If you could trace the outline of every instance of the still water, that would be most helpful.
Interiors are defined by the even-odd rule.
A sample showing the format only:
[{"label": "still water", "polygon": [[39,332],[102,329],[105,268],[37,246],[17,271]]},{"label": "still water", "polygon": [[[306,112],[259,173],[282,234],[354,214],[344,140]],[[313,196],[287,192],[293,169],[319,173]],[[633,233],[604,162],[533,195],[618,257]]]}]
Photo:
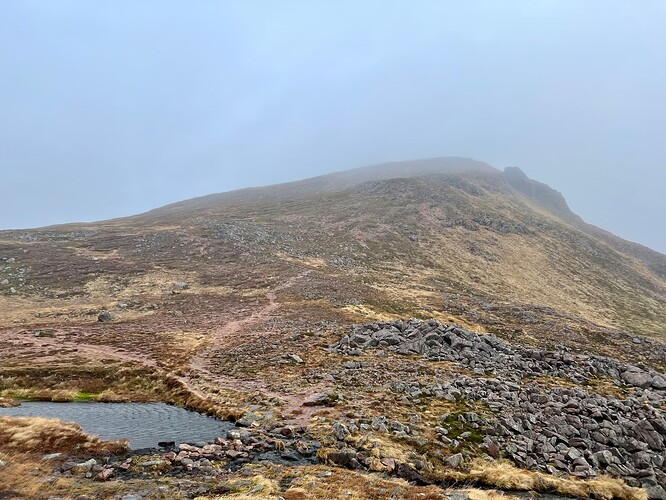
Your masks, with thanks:
[{"label": "still water", "polygon": [[234,427],[232,423],[226,422],[195,412],[162,403],[106,403],[84,402],[61,403],[41,402],[25,402],[18,408],[0,408],[0,415],[23,417],[36,417],[55,418],[67,422],[74,422],[80,425],[86,433],[92,434],[108,440],[129,439],[131,449],[155,447],[162,441],[173,441],[177,444],[210,441],[219,436],[225,437],[226,431]]}]

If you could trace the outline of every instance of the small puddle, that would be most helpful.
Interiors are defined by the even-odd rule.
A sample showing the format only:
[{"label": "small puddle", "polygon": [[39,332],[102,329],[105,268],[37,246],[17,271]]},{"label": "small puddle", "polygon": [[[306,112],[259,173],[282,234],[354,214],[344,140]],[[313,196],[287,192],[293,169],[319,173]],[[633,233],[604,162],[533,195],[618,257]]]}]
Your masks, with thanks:
[{"label": "small puddle", "polygon": [[128,439],[131,449],[154,448],[158,446],[158,442],[193,443],[211,441],[219,436],[224,437],[229,429],[234,428],[234,424],[192,411],[162,403],[107,403],[85,402],[57,403],[47,402],[23,402],[20,407],[10,408],[0,408],[0,416],[55,418],[67,422],[74,422],[80,425],[85,432],[107,440]]}]

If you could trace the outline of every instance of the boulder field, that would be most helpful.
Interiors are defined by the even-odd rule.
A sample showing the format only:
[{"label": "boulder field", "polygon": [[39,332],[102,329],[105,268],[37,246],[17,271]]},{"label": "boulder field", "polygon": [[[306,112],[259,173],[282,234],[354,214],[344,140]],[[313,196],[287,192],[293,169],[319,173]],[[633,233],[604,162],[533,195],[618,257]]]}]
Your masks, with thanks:
[{"label": "boulder field", "polygon": [[[394,384],[391,390],[402,395],[403,402],[417,404],[424,398],[441,398],[445,400],[473,403],[480,410],[441,415],[441,426],[437,430],[438,440],[452,450],[461,452],[450,465],[459,465],[476,451],[491,457],[507,457],[520,467],[558,475],[593,477],[603,473],[624,479],[629,485],[645,487],[652,498],[666,498],[666,376],[642,364],[630,365],[608,357],[573,353],[566,348],[551,350],[513,345],[489,334],[478,334],[460,327],[434,321],[409,320],[357,325],[331,349],[344,355],[359,356],[372,349],[384,357],[390,352],[406,356],[418,356],[426,360],[452,362],[456,370],[444,379],[427,382],[405,380]],[[342,423],[336,429],[340,437],[353,430],[361,433],[364,427],[408,434],[411,428],[399,429],[379,418],[366,423],[354,421]]]}]

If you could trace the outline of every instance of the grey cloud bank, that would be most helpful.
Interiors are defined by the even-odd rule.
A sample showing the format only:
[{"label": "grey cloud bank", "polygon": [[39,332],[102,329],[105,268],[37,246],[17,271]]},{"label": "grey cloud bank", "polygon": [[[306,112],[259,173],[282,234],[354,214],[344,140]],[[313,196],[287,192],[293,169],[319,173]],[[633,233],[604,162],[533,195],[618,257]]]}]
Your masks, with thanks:
[{"label": "grey cloud bank", "polygon": [[189,197],[254,185],[270,184],[378,162],[438,156],[468,156],[497,166],[518,165],[531,176],[561,191],[583,219],[666,253],[666,149],[666,1],[600,1],[342,2],[4,1],[0,6],[0,177],[0,229],[127,216]]}]

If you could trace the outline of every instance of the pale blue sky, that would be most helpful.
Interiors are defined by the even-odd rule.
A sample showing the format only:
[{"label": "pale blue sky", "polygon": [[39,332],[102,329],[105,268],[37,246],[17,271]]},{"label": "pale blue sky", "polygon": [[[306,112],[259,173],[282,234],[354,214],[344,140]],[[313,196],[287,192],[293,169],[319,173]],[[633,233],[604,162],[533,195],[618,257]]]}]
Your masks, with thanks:
[{"label": "pale blue sky", "polygon": [[666,0],[478,1],[294,1],[0,0],[0,228],[25,227],[128,215],[198,195],[254,185],[271,184],[384,161],[449,155],[474,157],[500,168],[512,164],[564,193],[574,210],[588,221],[666,253]]}]

